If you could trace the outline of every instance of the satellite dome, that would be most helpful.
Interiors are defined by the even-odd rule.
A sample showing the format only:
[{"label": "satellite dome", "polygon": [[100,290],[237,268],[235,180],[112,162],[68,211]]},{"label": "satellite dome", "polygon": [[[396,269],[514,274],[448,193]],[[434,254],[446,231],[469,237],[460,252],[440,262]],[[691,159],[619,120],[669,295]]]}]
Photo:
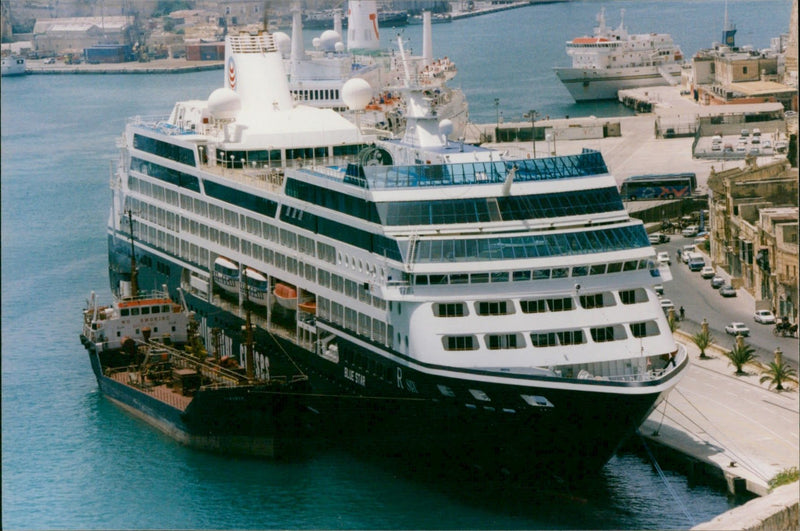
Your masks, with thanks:
[{"label": "satellite dome", "polygon": [[342,41],[338,41],[335,45],[335,51],[340,53],[344,51],[345,47],[344,43]]},{"label": "satellite dome", "polygon": [[312,39],[312,45],[315,49],[319,49],[321,40],[320,39],[319,37],[316,37]]},{"label": "satellite dome", "polygon": [[446,136],[450,135],[454,130],[454,126],[453,122],[449,119],[444,119],[439,122],[439,132]]},{"label": "satellite dome", "polygon": [[275,32],[273,36],[276,46],[283,57],[286,58],[290,55],[291,51],[291,39],[289,35],[284,32]]},{"label": "satellite dome", "polygon": [[212,92],[208,99],[208,109],[213,119],[228,120],[235,119],[241,108],[241,100],[239,94],[228,88],[219,88]]},{"label": "satellite dome", "polygon": [[330,52],[335,50],[335,47],[338,42],[341,42],[342,39],[338,32],[331,30],[325,30],[321,35],[319,39],[319,43],[320,47],[323,51]]},{"label": "satellite dome", "polygon": [[372,88],[367,81],[361,78],[354,78],[349,80],[343,85],[341,93],[343,102],[352,110],[363,110],[369,103],[372,97]]}]

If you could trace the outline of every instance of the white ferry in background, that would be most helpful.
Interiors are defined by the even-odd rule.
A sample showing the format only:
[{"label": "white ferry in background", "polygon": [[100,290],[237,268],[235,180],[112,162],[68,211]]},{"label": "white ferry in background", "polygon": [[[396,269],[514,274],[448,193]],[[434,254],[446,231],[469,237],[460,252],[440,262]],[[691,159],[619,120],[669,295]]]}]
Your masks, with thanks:
[{"label": "white ferry in background", "polygon": [[[377,443],[395,454],[447,459],[456,466],[482,463],[549,478],[595,473],[678,382],[688,364],[687,351],[674,341],[654,288],[669,278],[658,266],[642,222],[629,216],[599,151],[549,158],[507,158],[501,152],[447,140],[453,124],[440,118],[425,82],[425,59],[407,58],[399,39],[399,56],[404,59],[404,77],[394,90],[403,95],[408,125],[401,139],[379,140],[333,111],[294,103],[278,47],[271,33],[227,35],[224,84],[206,99],[177,102],[169,118],[135,118],[126,125],[118,170],[113,177],[108,231],[110,284],[115,294],[130,280],[132,247],[141,285],[167,285],[171,294],[183,294],[207,345],[247,367],[249,358],[278,373],[307,375],[311,392],[301,396],[319,433],[352,449]],[[241,288],[232,299],[223,275],[242,281],[250,269],[266,280],[266,305],[254,304]],[[352,111],[364,110],[373,94],[365,80],[353,79],[343,87],[344,100]],[[125,211],[140,212],[130,231],[125,229]],[[241,330],[252,322],[252,342],[243,340]]]},{"label": "white ferry in background", "polygon": [[668,34],[629,34],[624,25],[624,9],[622,10],[620,26],[615,29],[606,26],[605,11],[603,8],[597,17],[598,24],[592,36],[578,37],[566,43],[566,52],[572,59],[572,67],[554,67],[555,73],[576,101],[616,99],[618,90],[652,86],[675,85],[680,82],[681,69],[684,59],[680,49]]},{"label": "white ferry in background", "polygon": [[26,65],[26,60],[24,57],[13,55],[7,55],[2,57],[0,67],[0,75],[5,76],[15,76],[27,74]]}]

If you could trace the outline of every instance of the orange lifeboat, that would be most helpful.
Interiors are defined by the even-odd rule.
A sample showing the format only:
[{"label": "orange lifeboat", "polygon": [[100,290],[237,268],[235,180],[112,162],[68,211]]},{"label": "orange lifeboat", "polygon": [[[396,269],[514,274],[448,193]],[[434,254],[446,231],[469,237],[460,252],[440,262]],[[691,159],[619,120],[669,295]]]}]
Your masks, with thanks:
[{"label": "orange lifeboat", "polygon": [[297,291],[293,286],[281,283],[277,283],[273,291],[273,293],[279,305],[290,310],[295,310],[297,307]]},{"label": "orange lifeboat", "polygon": [[305,301],[298,304],[298,309],[304,312],[311,314],[316,314],[316,303],[314,299]]}]

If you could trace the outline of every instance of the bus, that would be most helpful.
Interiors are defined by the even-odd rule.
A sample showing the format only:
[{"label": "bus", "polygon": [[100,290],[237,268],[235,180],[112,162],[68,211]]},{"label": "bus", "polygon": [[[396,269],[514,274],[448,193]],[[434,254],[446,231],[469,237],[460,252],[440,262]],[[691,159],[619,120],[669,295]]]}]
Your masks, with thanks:
[{"label": "bus", "polygon": [[675,174],[641,175],[629,177],[622,182],[620,192],[622,199],[631,201],[640,200],[671,199],[689,197],[696,191],[696,173],[679,173]]}]

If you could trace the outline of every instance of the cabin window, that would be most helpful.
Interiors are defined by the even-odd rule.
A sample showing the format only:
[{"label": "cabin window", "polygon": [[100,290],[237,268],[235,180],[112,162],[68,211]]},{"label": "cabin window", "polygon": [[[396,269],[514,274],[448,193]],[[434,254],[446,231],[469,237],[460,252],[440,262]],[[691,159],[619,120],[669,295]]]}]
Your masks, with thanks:
[{"label": "cabin window", "polygon": [[531,273],[533,273],[533,279],[536,280],[540,280],[549,279],[550,277],[550,270],[548,269],[543,269],[541,270],[535,270]]},{"label": "cabin window", "polygon": [[144,315],[149,315],[150,313],[150,307],[142,307],[141,310],[141,314]]},{"label": "cabin window", "polygon": [[170,309],[169,305],[163,305],[162,308],[162,312],[165,313],[169,313]]},{"label": "cabin window", "polygon": [[474,273],[470,275],[470,279],[471,283],[488,283],[489,281],[489,274],[487,273]]},{"label": "cabin window", "polygon": [[516,281],[527,281],[531,279],[531,271],[527,270],[522,270],[524,271],[514,271],[513,274],[513,280]]},{"label": "cabin window", "polygon": [[569,273],[569,269],[567,268],[553,268],[552,271],[552,278],[565,278],[567,277]]},{"label": "cabin window", "polygon": [[161,307],[159,306],[154,306],[150,309],[153,314],[157,314],[160,313],[161,309]]},{"label": "cabin window", "polygon": [[633,290],[621,290],[619,293],[621,302],[624,304],[633,304],[645,302],[649,299],[644,289],[640,288],[637,288]]},{"label": "cabin window", "polygon": [[605,273],[606,265],[607,264],[595,264],[591,266],[590,267],[589,275],[601,275]]},{"label": "cabin window", "polygon": [[521,308],[524,313],[542,313],[547,311],[546,302],[543,298],[539,300],[521,300],[520,302]]},{"label": "cabin window", "polygon": [[606,342],[625,339],[626,335],[624,329],[619,324],[614,326],[591,328],[590,331],[592,338],[595,342]]},{"label": "cabin window", "polygon": [[623,271],[629,271],[636,270],[638,265],[638,261],[626,261],[623,267]]},{"label": "cabin window", "polygon": [[534,347],[544,347],[555,346],[557,345],[556,338],[556,334],[552,332],[548,333],[534,333],[530,334],[531,339]]},{"label": "cabin window", "polygon": [[547,299],[548,309],[553,312],[564,311],[568,311],[573,310],[573,300],[570,298],[557,298],[553,299]]},{"label": "cabin window", "polygon": [[482,301],[484,302],[479,302],[475,305],[478,315],[507,315],[514,312],[509,310],[508,307],[509,306],[507,301]]},{"label": "cabin window", "polygon": [[575,277],[586,276],[588,273],[588,267],[586,266],[577,266],[572,268],[572,276]]},{"label": "cabin window", "polygon": [[466,304],[462,303],[435,303],[433,306],[433,312],[436,317],[462,317],[466,315]]},{"label": "cabin window", "polygon": [[618,262],[616,263],[612,263],[608,264],[607,273],[616,273],[621,271],[622,269],[622,263]]},{"label": "cabin window", "polygon": [[465,335],[463,336],[444,336],[443,341],[444,349],[450,351],[454,351],[477,350],[477,340],[475,336],[469,335]]},{"label": "cabin window", "polygon": [[121,309],[121,315],[122,317],[126,317],[130,315],[130,310],[126,308],[122,308],[124,309]]},{"label": "cabin window", "polygon": [[134,316],[138,316],[140,313],[140,309],[138,308],[131,308],[131,315]]},{"label": "cabin window", "polygon": [[560,345],[572,345],[581,344],[585,343],[585,339],[584,334],[582,330],[568,330],[564,331],[557,332],[557,335]]},{"label": "cabin window", "polygon": [[490,335],[487,335],[485,339],[487,348],[491,350],[512,349],[522,348],[525,346],[523,338],[520,334],[494,334]]},{"label": "cabin window", "polygon": [[631,323],[630,327],[632,335],[637,338],[655,336],[659,334],[659,330],[657,325],[655,321],[648,321],[644,322]]}]

